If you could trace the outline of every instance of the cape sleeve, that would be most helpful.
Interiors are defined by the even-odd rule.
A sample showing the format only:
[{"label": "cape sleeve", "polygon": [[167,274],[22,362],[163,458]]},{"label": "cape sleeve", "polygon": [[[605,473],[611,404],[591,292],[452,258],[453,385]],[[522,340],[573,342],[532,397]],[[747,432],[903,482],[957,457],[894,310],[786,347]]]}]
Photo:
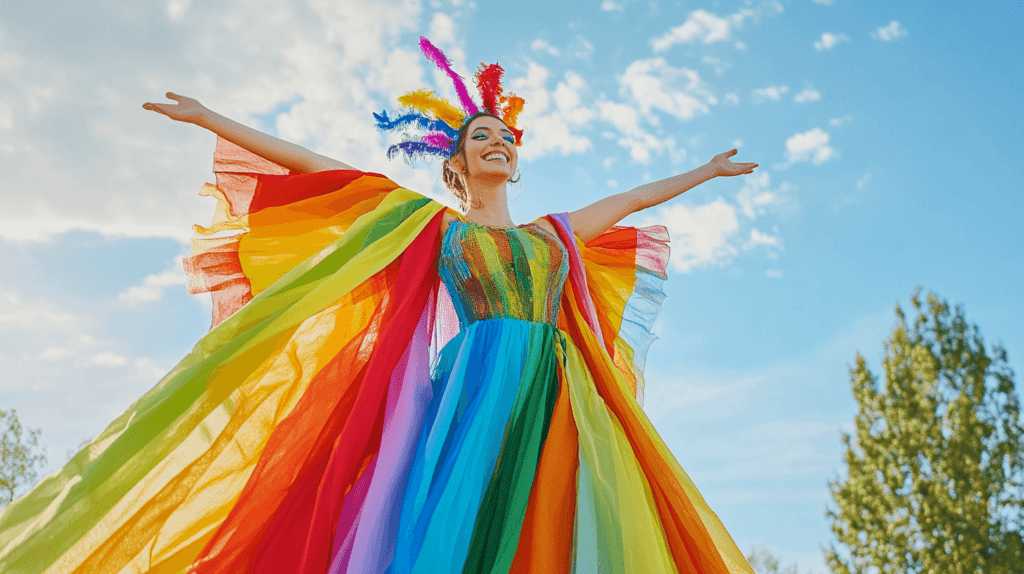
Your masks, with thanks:
[{"label": "cape sleeve", "polygon": [[549,216],[569,253],[570,269],[562,299],[559,324],[581,354],[594,385],[592,391],[617,423],[647,481],[647,487],[661,520],[669,550],[678,566],[689,565],[688,571],[739,574],[754,574],[743,554],[672,453],[640,406],[643,388],[643,370],[647,350],[654,337],[650,330],[664,298],[662,288],[669,251],[667,231],[661,226],[644,228],[614,227],[585,244],[576,240],[566,213]]},{"label": "cape sleeve", "polygon": [[[194,254],[187,263],[194,292],[210,291],[217,302],[214,328],[159,382],[53,474],[0,511],[0,572],[182,572],[202,565],[202,572],[280,571],[280,563],[302,571],[327,571],[327,564],[304,563],[305,559],[330,560],[334,529],[345,493],[372,469],[390,476],[405,458],[376,463],[382,433],[407,433],[420,421],[408,406],[411,397],[430,392],[428,345],[438,283],[437,262],[443,206],[374,174],[344,171],[294,176],[266,161],[222,144],[217,153],[217,184],[204,189],[219,200],[214,224],[199,229]],[[281,547],[261,547],[266,534],[279,527],[304,538],[275,537]],[[261,555],[274,564],[253,565]]]},{"label": "cape sleeve", "polygon": [[567,214],[557,214],[550,217],[557,222],[563,241],[573,241],[577,249],[569,256],[579,261],[569,267],[575,282],[587,289],[592,306],[584,306],[587,321],[599,336],[606,350],[641,405],[643,401],[645,361],[650,345],[656,339],[651,330],[664,301],[663,286],[670,249],[667,229],[661,225],[641,228],[615,226],[585,244],[577,239],[571,232]]},{"label": "cape sleeve", "polygon": [[214,158],[215,184],[205,184],[199,195],[212,196],[217,200],[213,222],[208,226],[194,225],[195,234],[191,244],[191,256],[184,260],[188,289],[193,294],[210,292],[213,300],[212,329],[300,263],[315,255],[339,238],[361,217],[375,210],[389,194],[399,191],[412,198],[420,197],[379,174],[348,170],[335,170],[300,175],[219,137]]}]

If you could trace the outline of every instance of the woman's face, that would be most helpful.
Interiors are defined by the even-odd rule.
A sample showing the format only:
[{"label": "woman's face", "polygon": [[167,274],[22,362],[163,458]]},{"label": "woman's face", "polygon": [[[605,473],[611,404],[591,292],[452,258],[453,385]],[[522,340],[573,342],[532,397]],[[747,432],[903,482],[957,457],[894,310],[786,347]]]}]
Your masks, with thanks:
[{"label": "woman's face", "polygon": [[[516,169],[518,157],[513,134],[501,120],[490,116],[477,117],[469,126],[465,136],[464,144],[467,179],[477,179],[507,181],[511,178]],[[462,159],[456,156],[453,161]]]}]

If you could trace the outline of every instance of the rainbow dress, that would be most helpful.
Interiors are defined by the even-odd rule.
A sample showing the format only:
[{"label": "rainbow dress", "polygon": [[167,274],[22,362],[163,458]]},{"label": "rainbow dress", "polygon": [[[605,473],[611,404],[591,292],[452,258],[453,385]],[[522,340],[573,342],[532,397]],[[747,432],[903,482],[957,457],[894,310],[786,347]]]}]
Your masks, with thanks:
[{"label": "rainbow dress", "polygon": [[181,363],[70,461],[0,513],[0,571],[11,574],[160,573],[616,573],[753,573],[741,553],[648,421],[638,403],[650,326],[661,304],[668,238],[663,228],[614,228],[585,245],[576,241],[566,214],[546,215],[557,236],[535,222],[513,229],[480,226],[457,217],[442,233],[443,206],[375,174],[342,170],[295,176],[222,140],[215,158],[216,183],[203,189],[220,200],[214,224],[199,231],[186,266],[192,292],[211,291],[214,298],[214,326]]}]

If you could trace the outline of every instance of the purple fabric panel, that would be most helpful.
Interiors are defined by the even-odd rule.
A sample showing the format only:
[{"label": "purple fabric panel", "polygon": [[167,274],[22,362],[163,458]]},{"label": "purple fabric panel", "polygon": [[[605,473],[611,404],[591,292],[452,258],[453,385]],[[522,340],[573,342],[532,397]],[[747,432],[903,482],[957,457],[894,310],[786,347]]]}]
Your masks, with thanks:
[{"label": "purple fabric panel", "polygon": [[335,532],[332,551],[332,562],[329,570],[330,574],[335,574],[343,570],[336,570],[335,564],[342,565],[348,562],[356,532],[356,525],[360,516],[365,498],[371,484],[378,459],[375,455],[364,473],[346,496]]},{"label": "purple fabric panel", "polygon": [[334,571],[333,566],[329,574],[352,573],[382,573],[392,561],[397,533],[399,515],[409,472],[433,393],[429,372],[429,344],[433,327],[434,307],[432,298],[428,303],[407,349],[392,378],[387,399],[387,409],[377,467],[358,520],[350,559],[346,569]]},{"label": "purple fabric panel", "polygon": [[579,296],[583,309],[584,317],[588,324],[596,335],[603,348],[606,346],[597,316],[595,307],[587,284],[585,272],[573,230],[567,214],[563,212],[549,215],[559,235],[568,252],[570,265],[569,278],[575,291]]}]

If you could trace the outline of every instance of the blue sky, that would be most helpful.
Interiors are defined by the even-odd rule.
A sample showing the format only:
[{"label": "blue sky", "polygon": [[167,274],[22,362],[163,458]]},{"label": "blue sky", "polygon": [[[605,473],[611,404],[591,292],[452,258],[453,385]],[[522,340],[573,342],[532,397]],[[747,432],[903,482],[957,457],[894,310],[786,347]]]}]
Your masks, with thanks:
[{"label": "blue sky", "polygon": [[851,426],[855,408],[846,373],[858,351],[878,370],[883,341],[916,284],[961,304],[989,342],[1003,342],[1019,372],[1024,350],[1023,258],[1018,228],[1024,209],[1024,114],[1018,100],[1024,84],[1019,35],[1024,19],[1022,2],[994,2],[943,8],[923,4],[820,0],[704,2],[466,2],[217,2],[2,3],[0,10],[0,238],[0,407],[16,407],[27,426],[41,428],[53,471],[79,443],[97,433],[172,367],[208,328],[209,303],[185,293],[179,257],[186,253],[191,223],[208,221],[212,205],[195,194],[210,177],[213,136],[140,109],[168,89],[196,97],[216,111],[368,170],[384,172],[412,189],[442,198],[437,165],[389,163],[382,154],[389,141],[373,129],[370,112],[393,107],[395,96],[426,85],[450,90],[417,54],[416,39],[425,34],[449,54],[462,74],[497,59],[507,70],[506,84],[525,97],[522,182],[511,190],[513,217],[523,222],[548,212],[572,210],[611,193],[688,170],[735,146],[740,160],[760,163],[756,176],[715,180],[628,222],[666,224],[674,237],[668,296],[649,358],[647,412],[742,548],[763,544],[804,570],[824,571],[819,549],[831,540],[824,514],[828,481],[840,468],[839,432]]}]

